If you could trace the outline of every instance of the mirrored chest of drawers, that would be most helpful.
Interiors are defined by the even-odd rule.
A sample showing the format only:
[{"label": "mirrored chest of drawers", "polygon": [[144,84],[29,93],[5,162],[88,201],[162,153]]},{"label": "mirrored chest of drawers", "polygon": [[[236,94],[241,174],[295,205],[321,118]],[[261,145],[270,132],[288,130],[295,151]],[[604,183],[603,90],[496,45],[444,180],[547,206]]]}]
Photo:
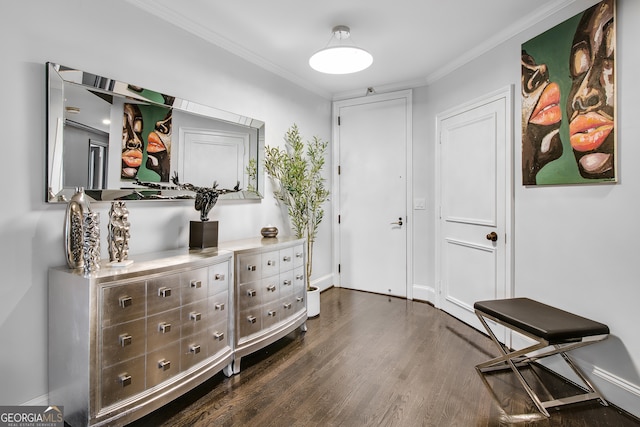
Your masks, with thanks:
[{"label": "mirrored chest of drawers", "polygon": [[235,259],[235,287],[234,291],[235,307],[234,357],[233,372],[239,374],[242,357],[268,345],[283,337],[299,327],[305,331],[307,318],[305,269],[306,251],[305,239],[287,238],[257,238],[220,244],[222,249],[232,251]]},{"label": "mirrored chest of drawers", "polygon": [[64,405],[65,419],[71,426],[123,425],[162,406],[219,372],[231,375],[233,359],[233,293],[233,254],[213,248],[200,251],[181,250],[134,257],[134,263],[125,268],[111,268],[105,263],[98,271],[87,276],[66,268],[52,268],[49,273],[49,401]]}]

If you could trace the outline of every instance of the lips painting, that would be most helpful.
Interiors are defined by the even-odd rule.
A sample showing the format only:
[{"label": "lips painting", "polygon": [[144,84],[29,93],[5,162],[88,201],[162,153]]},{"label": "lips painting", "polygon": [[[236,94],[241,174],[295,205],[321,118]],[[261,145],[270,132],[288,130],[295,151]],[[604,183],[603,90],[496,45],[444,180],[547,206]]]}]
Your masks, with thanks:
[{"label": "lips painting", "polygon": [[570,142],[573,149],[577,151],[584,152],[596,149],[603,143],[614,128],[614,122],[595,112],[591,112],[583,115],[578,115],[574,120],[570,122]]},{"label": "lips painting", "polygon": [[558,123],[562,117],[562,112],[560,106],[560,91],[557,83],[552,82],[546,86],[534,110],[531,115],[529,122],[534,124],[546,126]]}]

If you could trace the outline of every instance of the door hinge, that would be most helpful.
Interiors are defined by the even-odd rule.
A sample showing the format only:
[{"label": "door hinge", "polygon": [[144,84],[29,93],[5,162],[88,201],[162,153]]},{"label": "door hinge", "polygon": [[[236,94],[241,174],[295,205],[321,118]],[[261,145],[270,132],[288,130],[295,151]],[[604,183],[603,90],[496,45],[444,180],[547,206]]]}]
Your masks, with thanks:
[{"label": "door hinge", "polygon": [[338,215],[338,224],[342,223],[341,222],[341,215]]},{"label": "door hinge", "polygon": [[341,124],[341,118],[339,115],[337,118],[338,126],[342,125]]},{"label": "door hinge", "polygon": [[338,264],[338,272],[340,275],[341,271],[341,264]]},{"label": "door hinge", "polygon": [[342,174],[341,173],[341,167],[342,166],[338,165],[338,175]]}]

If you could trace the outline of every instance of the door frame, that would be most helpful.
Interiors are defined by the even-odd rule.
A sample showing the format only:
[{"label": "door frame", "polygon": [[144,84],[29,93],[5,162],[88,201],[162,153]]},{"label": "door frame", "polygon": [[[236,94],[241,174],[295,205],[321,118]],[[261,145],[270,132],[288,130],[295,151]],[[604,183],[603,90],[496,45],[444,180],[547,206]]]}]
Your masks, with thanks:
[{"label": "door frame", "polygon": [[[378,102],[382,102],[397,99],[404,99],[406,107],[406,136],[407,140],[405,151],[406,185],[405,191],[406,233],[406,299],[413,300],[413,222],[412,199],[413,195],[412,150],[413,141],[412,132],[412,89],[399,91],[377,94],[356,98],[334,101],[332,107],[332,134],[333,178],[332,194],[336,195],[340,193],[339,177],[338,168],[340,164],[340,135],[338,121],[340,108]],[[333,257],[332,268],[334,276],[334,286],[341,287],[339,267],[341,257],[340,250],[340,244],[341,232],[338,223],[338,216],[340,212],[340,200],[337,196],[333,201],[333,220],[337,224],[333,229]]]},{"label": "door frame", "polygon": [[436,236],[435,261],[436,291],[434,306],[440,309],[443,304],[442,297],[442,255],[441,246],[442,240],[441,201],[441,190],[442,186],[441,173],[442,150],[440,142],[441,132],[441,122],[446,119],[497,100],[504,99],[505,103],[505,131],[506,141],[504,161],[505,185],[505,246],[505,298],[513,297],[515,287],[513,280],[513,224],[514,220],[513,153],[514,134],[513,127],[514,108],[513,104],[514,90],[512,84],[449,109],[436,115],[435,180],[435,212],[434,212]]}]

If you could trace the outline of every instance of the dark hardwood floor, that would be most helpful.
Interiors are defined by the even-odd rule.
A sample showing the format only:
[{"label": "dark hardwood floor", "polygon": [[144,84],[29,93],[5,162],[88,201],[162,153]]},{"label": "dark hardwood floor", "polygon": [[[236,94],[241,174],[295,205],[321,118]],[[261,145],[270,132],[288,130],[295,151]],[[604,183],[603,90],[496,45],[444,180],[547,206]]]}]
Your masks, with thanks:
[{"label": "dark hardwood floor", "polygon": [[[501,426],[640,426],[640,421],[612,406],[605,407],[597,402],[586,402],[551,410],[551,419],[540,415],[512,375],[507,373],[493,374],[488,378],[504,411],[498,405],[475,371],[475,365],[497,355],[497,350],[489,338],[428,304],[338,288],[333,288],[321,294],[321,315],[307,321],[308,331],[304,333],[297,331],[268,347],[242,359],[242,372],[228,379],[220,373],[191,392],[130,425],[134,427],[161,426]],[[572,387],[542,369],[537,373],[553,391],[571,393]]]}]

